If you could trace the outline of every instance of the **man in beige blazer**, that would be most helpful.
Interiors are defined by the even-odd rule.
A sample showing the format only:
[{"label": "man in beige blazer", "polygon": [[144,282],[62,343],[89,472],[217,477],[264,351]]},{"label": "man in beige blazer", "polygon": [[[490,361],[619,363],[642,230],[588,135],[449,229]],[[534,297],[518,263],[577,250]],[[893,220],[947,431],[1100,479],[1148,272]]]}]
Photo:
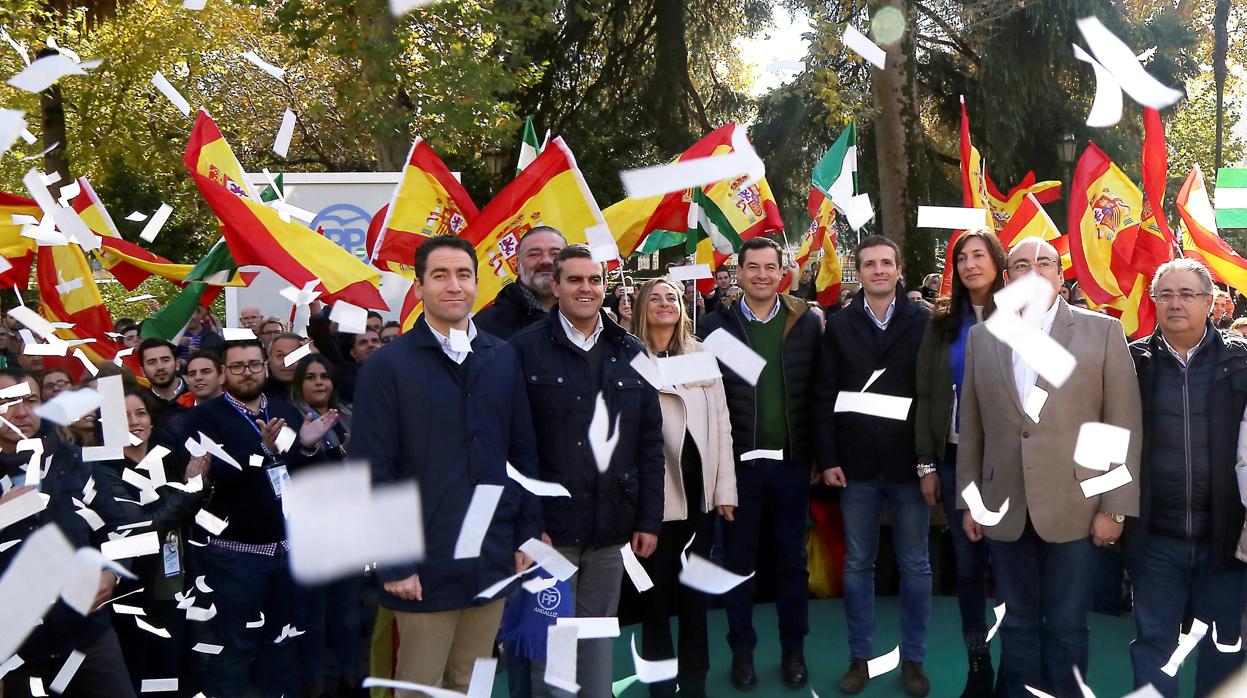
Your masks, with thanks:
[{"label": "man in beige blazer", "polygon": [[[1054,387],[981,324],[971,330],[966,352],[958,464],[958,491],[975,484],[987,509],[998,512],[1007,498],[1009,510],[995,526],[981,526],[966,510],[963,524],[971,541],[987,537],[999,597],[1007,606],[1000,632],[1002,639],[1001,680],[1008,696],[1028,696],[1027,685],[1061,696],[1081,695],[1072,671],[1076,666],[1085,677],[1088,664],[1088,629],[1086,619],[1094,583],[1096,546],[1116,545],[1126,516],[1137,516],[1139,507],[1138,472],[1141,439],[1141,409],[1137,382],[1121,323],[1114,318],[1071,307],[1057,295],[1062,276],[1060,257],[1054,247],[1036,237],[1015,244],[1008,261],[1010,283],[1035,273],[1053,286],[1041,329],[1073,355],[1078,365],[1060,388]],[[1125,465],[1132,477],[1129,483],[1094,497],[1085,497],[1079,482],[1105,473],[1077,465],[1073,458],[1081,425],[1097,421],[1131,430],[1131,437]],[[1023,408],[1029,401],[1033,407],[1043,399],[1037,422]],[[958,509],[969,509],[959,495]]]}]

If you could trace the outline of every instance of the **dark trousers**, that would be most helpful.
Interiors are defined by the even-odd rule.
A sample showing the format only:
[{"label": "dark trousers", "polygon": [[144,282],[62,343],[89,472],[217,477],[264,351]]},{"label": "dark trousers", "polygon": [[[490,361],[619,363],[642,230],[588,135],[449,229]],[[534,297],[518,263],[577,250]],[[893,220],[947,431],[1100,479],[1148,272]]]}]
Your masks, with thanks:
[{"label": "dark trousers", "polygon": [[1001,637],[1001,681],[1009,698],[1031,698],[1025,686],[1029,685],[1062,698],[1082,696],[1072,671],[1075,666],[1086,677],[1089,655],[1087,615],[1090,607],[1096,548],[1089,537],[1066,543],[1050,543],[1041,539],[1028,520],[1024,533],[1015,543],[988,540],[999,599],[1008,605],[999,633]]},{"label": "dark trousers", "polygon": [[[62,695],[65,698],[135,698],[136,693],[124,660],[118,638],[113,628],[109,627],[105,633],[88,645],[80,649],[86,656]],[[68,656],[61,656],[52,661],[18,667],[3,678],[3,696],[26,698],[31,696],[30,677],[37,676],[42,680],[45,692],[63,665]]]},{"label": "dark trousers", "polygon": [[643,562],[655,586],[643,595],[642,628],[642,656],[649,660],[671,659],[677,656],[672,640],[669,614],[674,602],[678,617],[679,676],[676,681],[662,682],[665,686],[651,684],[651,692],[674,694],[678,682],[683,693],[689,693],[684,684],[701,687],[696,693],[704,693],[705,678],[709,668],[709,655],[707,637],[707,598],[705,594],[682,584],[678,580],[681,564],[680,556],[689,539],[693,539],[689,551],[709,560],[714,513],[692,511],[686,520],[663,522],[655,554]]},{"label": "dark trousers", "polygon": [[[141,606],[146,611],[145,622],[168,631],[171,637],[167,639],[141,629],[135,624],[135,616],[114,614],[113,623],[135,690],[139,690],[143,679],[157,679],[182,677],[184,665],[182,658],[189,647],[186,642],[189,623],[185,616],[186,611],[177,607],[175,600],[157,599],[144,595],[136,595],[142,597]],[[211,601],[196,604],[201,607]]]},{"label": "dark trousers", "polygon": [[[738,506],[732,522],[724,521],[725,567],[736,574],[749,574],[756,570],[760,543],[773,554],[780,640],[783,649],[802,649],[808,630],[808,575],[805,536],[808,513],[809,471],[785,462],[758,459],[737,467]],[[732,652],[752,652],[758,642],[751,615],[757,582],[751,578],[725,594],[725,603],[729,625],[727,640]]]},{"label": "dark trousers", "polygon": [[324,687],[328,668],[324,662],[325,649],[329,650],[334,660],[332,677],[352,681],[363,678],[360,645],[363,627],[362,604],[365,576],[361,573],[312,588],[308,593],[307,635],[300,651],[299,663],[304,685],[310,689]]},{"label": "dark trousers", "polygon": [[956,588],[962,624],[963,633],[973,629],[986,627],[987,579],[988,550],[985,541],[973,542],[967,537],[962,524],[964,512],[957,510],[956,461],[957,445],[949,444],[944,458],[938,465],[938,474],[940,482],[942,503],[948,520],[954,555]]},{"label": "dark trousers", "polygon": [[1184,613],[1189,606],[1194,616],[1208,625],[1208,632],[1197,647],[1195,697],[1208,695],[1244,663],[1244,651],[1223,652],[1214,646],[1213,626],[1216,626],[1216,642],[1232,647],[1239,640],[1244,606],[1244,584],[1247,574],[1241,569],[1215,571],[1211,568],[1208,542],[1187,541],[1161,535],[1150,535],[1139,549],[1132,568],[1134,583],[1134,613],[1137,635],[1131,646],[1135,687],[1151,683],[1164,697],[1178,696],[1178,678],[1169,676],[1161,671],[1177,646]]},{"label": "dark trousers", "polygon": [[[210,621],[199,623],[200,641],[224,646],[218,655],[203,655],[202,690],[208,696],[264,696],[297,695],[302,680],[298,667],[298,649],[305,638],[298,636],[276,642],[285,625],[293,625],[298,631],[306,631],[307,590],[295,584],[290,574],[288,556],[282,552],[275,556],[244,553],[210,545],[196,549],[198,568],[214,591],[212,595],[218,614]],[[257,628],[245,627],[261,618],[263,613],[264,624]]]}]

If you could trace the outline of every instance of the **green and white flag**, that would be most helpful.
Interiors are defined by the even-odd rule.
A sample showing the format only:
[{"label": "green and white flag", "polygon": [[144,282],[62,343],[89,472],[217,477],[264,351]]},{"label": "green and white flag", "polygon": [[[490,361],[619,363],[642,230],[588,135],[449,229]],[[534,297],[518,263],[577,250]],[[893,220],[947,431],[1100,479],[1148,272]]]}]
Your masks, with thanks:
[{"label": "green and white flag", "polygon": [[1216,220],[1218,228],[1247,228],[1247,168],[1221,168],[1218,173],[1215,195]]},{"label": "green and white flag", "polygon": [[729,220],[716,203],[706,196],[701,187],[695,187],[688,211],[687,223],[688,227],[686,242],[686,249],[689,255],[695,254],[698,242],[704,238],[709,238],[714,249],[721,254],[730,255],[737,251],[743,242]]},{"label": "green and white flag", "polygon": [[140,335],[144,338],[152,337],[173,341],[183,333],[197,307],[201,304],[204,294],[211,288],[210,284],[224,284],[238,268],[224,240],[220,239],[195,266],[186,278],[186,284],[183,290],[161,309],[140,324]]},{"label": "green and white flag", "polygon": [[815,167],[812,174],[812,185],[818,189],[840,209],[845,210],[848,201],[856,194],[857,156],[855,123],[851,122]]},{"label": "green and white flag", "polygon": [[540,143],[538,142],[535,130],[531,116],[526,118],[525,126],[521,148],[516,170],[517,175],[525,169],[529,164],[535,160],[540,151]]}]

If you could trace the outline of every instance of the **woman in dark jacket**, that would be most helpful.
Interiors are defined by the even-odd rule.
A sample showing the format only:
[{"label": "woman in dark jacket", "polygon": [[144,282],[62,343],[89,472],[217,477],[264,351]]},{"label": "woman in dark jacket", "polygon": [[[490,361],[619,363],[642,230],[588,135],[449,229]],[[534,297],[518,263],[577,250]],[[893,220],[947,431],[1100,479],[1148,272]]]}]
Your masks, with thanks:
[{"label": "woman in dark jacket", "polygon": [[962,529],[957,505],[956,476],[958,419],[957,398],[963,385],[965,352],[971,326],[989,316],[994,309],[993,294],[1004,286],[1006,254],[998,238],[992,231],[978,230],[965,232],[956,240],[951,257],[956,265],[951,295],[940,299],[924,335],[918,356],[915,440],[920,472],[922,493],[928,505],[935,506],[942,501],[953,540],[958,597],[969,664],[967,683],[963,698],[991,696],[994,679],[987,639],[986,606],[986,544],[969,540]]},{"label": "woman in dark jacket", "polygon": [[[160,543],[160,554],[137,557],[129,562],[138,579],[135,583],[142,591],[123,603],[143,608],[145,622],[168,631],[172,637],[167,639],[139,629],[129,614],[114,615],[114,623],[133,682],[138,687],[143,679],[157,679],[186,675],[181,666],[187,611],[180,609],[175,595],[187,590],[187,594],[196,594],[193,580],[188,579],[186,566],[188,551],[184,544],[187,532],[208,491],[201,478],[198,491],[187,492],[163,483],[182,484],[206,474],[211,458],[206,455],[183,462],[177,456],[181,449],[166,450],[162,459],[154,451],[158,446],[150,442],[154,431],[149,400],[142,392],[126,389],[125,402],[129,432],[139,443],[124,448],[122,459],[96,462],[93,469],[99,497],[109,497],[117,503],[115,507],[95,507],[113,528],[133,526],[132,536],[155,530]],[[133,471],[153,486],[132,478],[128,483],[122,474],[127,470]],[[204,610],[212,605],[209,596],[207,601],[193,603]],[[205,585],[210,589],[212,580],[205,580]]]},{"label": "woman in dark jacket", "polygon": [[337,377],[332,363],[319,353],[313,353],[301,359],[296,365],[291,385],[291,400],[303,415],[318,418],[331,409],[337,409],[338,418],[334,426],[323,438],[323,447],[327,449],[330,460],[347,458],[351,425],[351,406],[340,399]]}]

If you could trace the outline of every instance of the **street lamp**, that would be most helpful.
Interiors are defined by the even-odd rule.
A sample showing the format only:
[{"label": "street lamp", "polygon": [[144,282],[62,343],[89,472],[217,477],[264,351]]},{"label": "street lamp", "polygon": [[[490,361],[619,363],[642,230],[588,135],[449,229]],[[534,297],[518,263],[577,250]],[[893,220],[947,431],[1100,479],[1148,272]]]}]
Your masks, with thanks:
[{"label": "street lamp", "polygon": [[1077,144],[1076,137],[1071,133],[1064,133],[1061,137],[1057,144],[1057,149],[1059,158],[1062,164],[1068,168],[1074,161],[1077,149]]},{"label": "street lamp", "polygon": [[490,174],[496,177],[502,174],[503,171],[510,159],[508,153],[500,149],[494,148],[484,151],[484,156],[486,167]]}]

